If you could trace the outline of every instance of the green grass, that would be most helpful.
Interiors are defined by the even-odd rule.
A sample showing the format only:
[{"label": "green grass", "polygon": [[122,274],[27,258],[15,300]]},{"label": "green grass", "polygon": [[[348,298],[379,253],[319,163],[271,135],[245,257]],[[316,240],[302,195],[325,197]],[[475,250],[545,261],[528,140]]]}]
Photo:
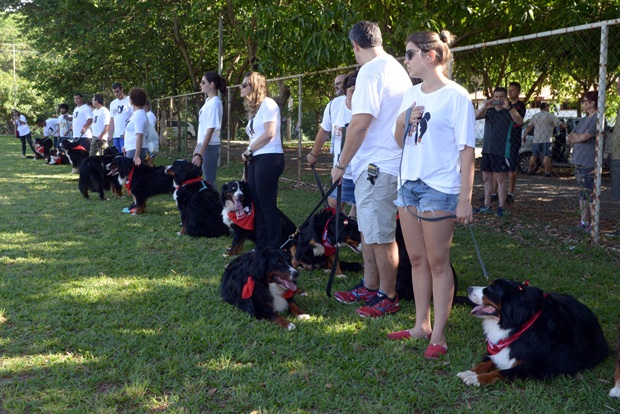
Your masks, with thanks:
[{"label": "green grass", "polygon": [[[618,412],[620,403],[607,397],[615,365],[612,356],[592,371],[544,382],[517,380],[483,388],[468,388],[454,375],[477,364],[485,350],[480,324],[465,307],[454,307],[448,326],[449,353],[443,360],[423,360],[424,342],[389,342],[385,333],[412,326],[415,317],[413,303],[402,303],[402,312],[376,321],[357,318],[353,309],[325,296],[326,275],[322,271],[302,272],[299,285],[309,292],[297,302],[313,316],[308,320],[296,321],[297,329],[289,332],[264,321],[257,321],[219,299],[219,279],[229,259],[222,256],[231,238],[203,239],[177,236],[179,217],[171,195],[151,198],[145,215],[135,216],[120,214],[129,200],[85,201],[77,189],[77,179],[68,166],[44,166],[42,161],[19,158],[18,140],[4,137],[0,138],[0,413],[133,413],[156,412],[183,413],[220,412],[294,413],[439,412],[565,412],[569,413]],[[528,223],[511,236],[495,227],[499,220],[489,219],[474,229],[489,275],[527,281],[546,290],[574,294],[598,315],[610,345],[615,342],[620,313],[617,254],[581,242],[568,245],[543,234],[544,222]],[[485,284],[468,229],[459,226],[455,235],[453,258],[462,291],[468,286]],[[281,182],[280,207],[299,224],[320,198],[311,185],[299,187],[289,180]],[[219,182],[240,176],[240,164],[220,169]],[[361,277],[353,274],[347,280],[335,280],[334,289],[347,289]],[[354,260],[353,253],[345,252],[346,259]],[[171,159],[159,158],[158,165]]]}]

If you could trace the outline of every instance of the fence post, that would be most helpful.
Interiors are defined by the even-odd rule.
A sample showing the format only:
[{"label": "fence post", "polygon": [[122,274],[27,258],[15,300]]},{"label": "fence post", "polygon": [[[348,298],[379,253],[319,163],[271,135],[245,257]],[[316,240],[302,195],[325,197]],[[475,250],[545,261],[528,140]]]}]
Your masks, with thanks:
[{"label": "fence post", "polygon": [[230,157],[231,135],[231,89],[227,87],[227,115],[228,113],[227,120],[227,165],[231,164],[230,163]]},{"label": "fence post", "polygon": [[303,113],[302,108],[303,99],[302,95],[303,91],[302,84],[302,76],[298,76],[298,122],[299,126],[298,143],[298,167],[297,180],[301,182],[301,175],[302,153],[302,138],[303,134],[302,113]]},{"label": "fence post", "polygon": [[605,118],[606,87],[606,83],[608,56],[608,48],[609,26],[605,23],[601,28],[601,39],[600,44],[598,102],[597,126],[596,149],[595,176],[594,198],[595,208],[595,216],[593,220],[592,240],[594,244],[599,244],[600,218],[600,211],[601,205],[600,198],[601,192],[602,170],[604,150]]}]

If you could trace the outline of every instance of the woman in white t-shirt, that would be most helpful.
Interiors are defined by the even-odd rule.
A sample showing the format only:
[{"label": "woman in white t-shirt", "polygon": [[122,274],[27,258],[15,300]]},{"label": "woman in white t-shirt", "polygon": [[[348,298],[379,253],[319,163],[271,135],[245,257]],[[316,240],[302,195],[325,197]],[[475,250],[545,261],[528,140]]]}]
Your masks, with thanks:
[{"label": "woman in white t-shirt", "polygon": [[146,159],[147,153],[147,144],[144,135],[148,130],[148,122],[145,109],[147,101],[147,95],[145,90],[141,88],[133,87],[129,94],[130,103],[133,108],[133,112],[128,120],[125,128],[123,153],[125,151],[125,156],[133,159],[135,165],[139,165]]},{"label": "woman in white t-shirt", "polygon": [[12,109],[12,118],[16,133],[16,137],[20,139],[22,146],[22,151],[23,157],[26,157],[26,141],[33,152],[36,153],[32,142],[31,133],[29,126],[28,126],[26,117],[16,109]]},{"label": "woman in white t-shirt", "polygon": [[250,139],[250,144],[242,155],[242,160],[248,162],[248,174],[247,178],[254,204],[255,212],[256,248],[279,248],[281,239],[279,211],[277,207],[277,198],[279,178],[284,169],[284,158],[280,132],[281,122],[280,110],[276,102],[267,96],[267,82],[264,76],[256,72],[249,72],[245,77],[241,86],[241,95],[244,99],[244,104],[249,120],[246,131]]},{"label": "woman in white t-shirt", "polygon": [[[396,123],[394,135],[403,152],[399,180],[399,192],[396,200],[405,243],[412,266],[412,277],[416,311],[416,320],[414,328],[388,334],[389,339],[425,338],[430,340],[430,344],[424,353],[425,358],[437,358],[447,352],[445,329],[452,303],[455,286],[450,261],[450,250],[453,234],[454,221],[467,224],[473,221],[471,201],[474,174],[475,118],[474,108],[465,89],[448,78],[445,73],[451,59],[449,44],[452,35],[445,31],[440,34],[432,32],[417,32],[407,37],[405,64],[411,78],[420,78],[424,81],[405,93]],[[405,133],[406,116],[408,108],[413,108],[409,118],[412,127]],[[431,324],[431,297],[434,309],[434,324]]]},{"label": "woman in white t-shirt", "polygon": [[223,114],[223,107],[221,99],[218,95],[218,91],[223,94],[226,92],[226,81],[216,72],[206,72],[202,78],[201,83],[201,91],[207,94],[207,98],[199,113],[199,123],[196,148],[191,162],[197,166],[202,166],[203,175],[205,180],[216,189],[216,180],[217,168],[221,145],[220,132]]}]

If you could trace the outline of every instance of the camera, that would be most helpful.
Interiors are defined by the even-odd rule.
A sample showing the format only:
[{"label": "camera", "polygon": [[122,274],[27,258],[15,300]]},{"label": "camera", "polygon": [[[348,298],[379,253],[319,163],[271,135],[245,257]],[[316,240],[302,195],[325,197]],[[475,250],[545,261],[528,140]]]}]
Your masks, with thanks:
[{"label": "camera", "polygon": [[493,106],[503,106],[504,102],[503,100],[499,99],[494,99],[490,101]]},{"label": "camera", "polygon": [[379,167],[372,163],[371,162],[368,166],[367,171],[368,176],[367,179],[373,186],[375,183],[375,181],[378,175],[379,169]]}]

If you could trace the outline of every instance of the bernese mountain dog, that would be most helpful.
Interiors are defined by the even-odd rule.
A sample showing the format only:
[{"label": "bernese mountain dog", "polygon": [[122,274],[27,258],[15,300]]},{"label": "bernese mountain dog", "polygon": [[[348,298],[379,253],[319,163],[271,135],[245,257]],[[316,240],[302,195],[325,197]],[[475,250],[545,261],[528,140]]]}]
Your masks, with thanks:
[{"label": "bernese mountain dog", "polygon": [[196,237],[217,237],[230,234],[229,228],[223,223],[221,215],[222,205],[220,201],[220,194],[208,183],[202,179],[202,169],[186,160],[177,160],[165,170],[168,175],[172,177],[175,185],[174,197],[181,216],[181,230],[178,234],[185,234]]},{"label": "bernese mountain dog", "polygon": [[487,354],[481,363],[473,369],[457,374],[465,384],[478,386],[492,384],[501,379],[514,377],[542,379],[548,379],[563,374],[574,375],[581,370],[592,368],[609,356],[609,348],[597,319],[591,310],[571,296],[562,294],[547,293],[526,283],[519,283],[498,278],[487,287],[471,287],[467,289],[469,299],[477,305],[470,313],[475,316],[481,318],[487,341]]},{"label": "bernese mountain dog", "polygon": [[145,211],[147,199],[158,194],[171,194],[174,189],[172,177],[166,174],[164,165],[155,167],[142,164],[136,166],[131,158],[118,155],[106,166],[108,174],[112,176],[116,175],[120,185],[124,185],[128,193],[132,195],[135,206],[132,210],[132,214],[141,214]]},{"label": "bernese mountain dog", "polygon": [[278,249],[264,249],[245,253],[232,260],[225,269],[221,280],[220,289],[223,300],[248,313],[258,319],[266,319],[288,330],[295,329],[295,325],[283,317],[278,313],[288,311],[299,319],[305,319],[309,317],[296,303],[293,298],[297,288],[295,282],[299,273],[290,265],[288,254]]},{"label": "bernese mountain dog", "polygon": [[98,193],[101,200],[106,201],[104,191],[112,191],[113,197],[122,197],[122,187],[116,178],[107,174],[106,165],[110,163],[118,154],[116,147],[111,147],[104,150],[104,155],[100,156],[89,156],[83,160],[79,168],[80,170],[79,183],[78,187],[84,198],[89,199],[89,190]]},{"label": "bernese mountain dog", "polygon": [[53,146],[53,142],[51,138],[47,137],[41,138],[36,138],[34,144],[35,155],[35,159],[48,159],[50,151]]},{"label": "bernese mountain dog", "polygon": [[64,151],[61,149],[52,148],[47,159],[47,164],[50,165],[55,165],[70,164],[70,162]]},{"label": "bernese mountain dog", "polygon": [[66,139],[61,142],[61,147],[64,151],[70,162],[72,167],[72,173],[77,174],[79,173],[79,168],[83,160],[89,156],[88,150],[80,144],[71,140]]},{"label": "bernese mountain dog", "polygon": [[[361,253],[361,236],[356,220],[343,214],[339,215],[338,232],[336,236],[336,210],[328,207],[313,216],[302,225],[294,240],[291,249],[292,263],[295,268],[301,266],[306,270],[323,268],[331,270],[335,260],[336,246],[340,248],[348,246],[357,253]],[[364,267],[359,263],[348,263],[337,261],[335,274],[340,277],[344,276],[343,271],[361,271]]]},{"label": "bernese mountain dog", "polygon": [[[222,185],[220,194],[223,207],[221,211],[222,220],[231,230],[233,234],[232,244],[230,248],[227,252],[227,255],[237,255],[241,253],[245,240],[249,239],[255,243],[256,237],[254,227],[254,208],[248,184],[244,181],[231,181]],[[280,246],[284,245],[290,236],[296,232],[296,225],[279,209],[280,216],[281,234]]]}]

